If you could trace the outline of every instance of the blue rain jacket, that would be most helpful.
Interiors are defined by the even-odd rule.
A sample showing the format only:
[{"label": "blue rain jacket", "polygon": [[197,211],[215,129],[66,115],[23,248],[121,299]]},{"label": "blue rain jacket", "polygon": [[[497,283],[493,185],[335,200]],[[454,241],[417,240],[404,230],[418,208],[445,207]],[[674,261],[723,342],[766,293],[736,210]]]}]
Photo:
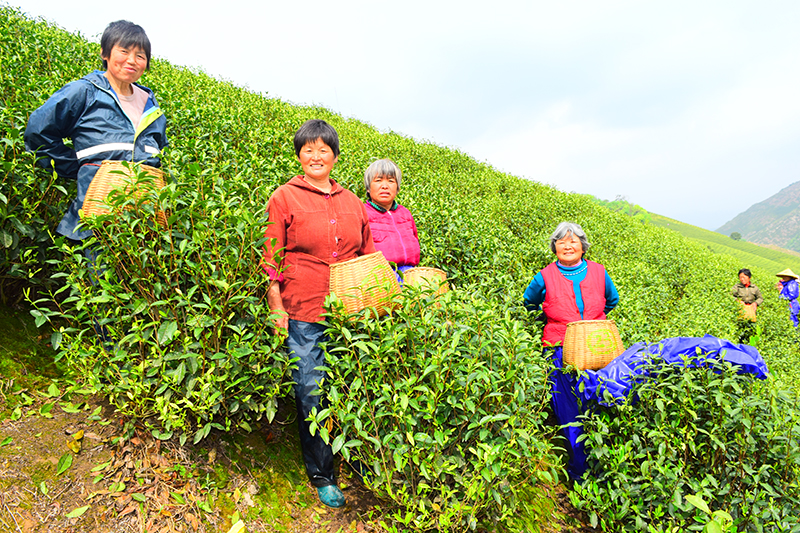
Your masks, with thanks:
[{"label": "blue rain jacket", "polygon": [[586,471],[588,458],[583,442],[577,441],[584,431],[577,417],[585,412],[588,403],[595,402],[605,405],[624,401],[636,379],[645,374],[641,366],[657,354],[665,363],[677,366],[685,365],[687,357],[697,355],[698,348],[705,358],[692,361],[694,366],[710,359],[723,360],[738,366],[740,374],[752,374],[762,380],[768,376],[767,364],[753,346],[737,344],[708,335],[703,337],[682,337],[668,338],[653,344],[639,343],[633,345],[602,369],[597,371],[585,370],[579,374],[572,372],[561,372],[562,360],[561,346],[552,351],[551,358],[557,369],[550,377],[553,394],[552,398],[555,415],[564,428],[564,433],[568,441],[567,448],[570,455],[567,470],[572,478],[580,479]]},{"label": "blue rain jacket", "polygon": [[[138,127],[134,129],[133,122],[124,112],[116,95],[102,71],[96,71],[64,86],[31,114],[24,136],[26,149],[42,157],[38,162],[47,169],[53,169],[62,177],[77,180],[77,198],[73,201],[56,229],[57,233],[79,241],[90,236],[92,231],[77,227],[80,222],[79,212],[89,185],[103,160],[142,162],[151,166],[160,167],[160,160],[157,156],[168,143],[166,135],[166,119],[151,90],[136,84],[150,95]],[[72,140],[72,148],[63,143],[66,137]]]}]

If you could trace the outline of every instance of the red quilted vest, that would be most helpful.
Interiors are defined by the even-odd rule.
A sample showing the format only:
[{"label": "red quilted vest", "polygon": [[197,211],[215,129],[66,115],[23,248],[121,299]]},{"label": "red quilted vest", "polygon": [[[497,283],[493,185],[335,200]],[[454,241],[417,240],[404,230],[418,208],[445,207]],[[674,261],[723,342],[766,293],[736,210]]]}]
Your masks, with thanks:
[{"label": "red quilted vest", "polygon": [[[563,276],[554,261],[541,271],[545,285],[545,299],[542,305],[543,310],[547,319],[543,334],[543,346],[555,346],[563,343],[566,330],[566,325],[570,322],[581,320],[575,298],[572,281]],[[586,261],[588,270],[585,278],[580,284],[581,292],[584,305],[583,320],[603,320],[607,317],[604,312],[606,303],[605,294],[605,268],[598,263]]]}]

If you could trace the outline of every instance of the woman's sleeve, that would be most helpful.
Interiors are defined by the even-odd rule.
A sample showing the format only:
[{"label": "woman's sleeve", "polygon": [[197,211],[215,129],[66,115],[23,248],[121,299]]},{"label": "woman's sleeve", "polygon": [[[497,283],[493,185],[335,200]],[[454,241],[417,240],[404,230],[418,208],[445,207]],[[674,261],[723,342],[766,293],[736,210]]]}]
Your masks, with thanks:
[{"label": "woman's sleeve", "polygon": [[85,109],[87,98],[87,91],[82,81],[76,81],[65,86],[55,93],[40,107],[31,114],[24,135],[26,149],[31,152],[36,151],[37,155],[41,157],[40,164],[49,170],[54,169],[62,177],[73,179],[77,179],[79,164],[74,149],[65,145],[63,139],[72,137],[72,133]]},{"label": "woman's sleeve", "polygon": [[544,280],[540,271],[534,277],[524,292],[523,297],[523,301],[526,308],[530,311],[536,311],[540,309],[540,305],[544,302],[546,293]]},{"label": "woman's sleeve", "polygon": [[759,307],[762,305],[764,300],[761,291],[756,286],[756,295],[755,293],[756,299],[754,303]]},{"label": "woman's sleeve", "polygon": [[271,280],[283,281],[283,276],[281,273],[287,234],[284,213],[284,207],[282,202],[275,198],[274,193],[267,204],[268,218],[268,222],[265,232],[266,241],[263,247],[263,251],[262,266]]},{"label": "woman's sleeve", "polygon": [[800,294],[800,287],[797,280],[792,280],[786,287],[787,299],[792,300],[797,299]]},{"label": "woman's sleeve", "polygon": [[606,314],[612,310],[616,307],[619,301],[619,295],[607,271],[605,274],[605,294],[606,304],[604,310]]}]

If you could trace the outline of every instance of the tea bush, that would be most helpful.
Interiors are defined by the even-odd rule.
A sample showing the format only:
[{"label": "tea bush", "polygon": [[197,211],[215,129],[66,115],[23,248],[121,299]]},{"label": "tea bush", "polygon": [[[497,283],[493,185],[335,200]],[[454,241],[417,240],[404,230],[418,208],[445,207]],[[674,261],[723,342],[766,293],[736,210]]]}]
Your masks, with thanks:
[{"label": "tea bush", "polygon": [[[369,310],[355,318],[334,313],[328,318],[328,352],[330,379],[325,385],[330,406],[316,415],[318,428],[345,460],[366,472],[365,480],[376,494],[397,503],[398,508],[391,516],[399,525],[416,530],[461,531],[475,528],[479,521],[500,522],[516,510],[519,491],[527,484],[541,481],[552,485],[562,471],[549,443],[550,431],[543,426],[549,402],[548,365],[542,356],[539,338],[530,335],[521,322],[470,290],[449,292],[439,297],[406,287],[397,307],[388,317],[370,318]],[[335,421],[335,431],[329,435],[323,423],[328,415]]]},{"label": "tea bush", "polygon": [[[267,214],[244,207],[235,193],[237,184],[220,179],[204,180],[198,165],[190,165],[181,181],[136,201],[117,193],[108,199],[113,212],[86,221],[96,234],[75,251],[60,238],[67,282],[51,295],[35,302],[37,322],[53,319],[62,324],[53,335],[53,343],[90,386],[107,394],[120,413],[146,422],[160,439],[178,435],[183,443],[192,433],[195,443],[207,435],[212,427],[225,430],[238,426],[250,431],[252,422],[264,416],[271,421],[277,411],[277,399],[288,391],[288,358],[280,348],[281,339],[271,335],[271,317],[265,298],[268,280],[259,265]],[[169,213],[169,232],[157,226],[155,205]],[[94,264],[85,259],[83,251],[100,254]],[[136,179],[141,182],[150,178],[140,172]],[[48,309],[56,301],[57,309]]]},{"label": "tea bush", "polygon": [[700,355],[687,359],[685,368],[664,364],[656,359],[641,368],[647,375],[633,386],[629,400],[619,406],[593,408],[583,421],[592,464],[581,485],[576,485],[573,503],[591,513],[592,524],[606,531],[694,530],[698,513],[692,499],[696,496],[709,503],[710,508],[728,513],[738,531],[800,531],[800,447],[800,417],[796,408],[798,393],[779,390],[771,380],[761,381],[750,375],[738,375],[730,363],[706,360]]}]

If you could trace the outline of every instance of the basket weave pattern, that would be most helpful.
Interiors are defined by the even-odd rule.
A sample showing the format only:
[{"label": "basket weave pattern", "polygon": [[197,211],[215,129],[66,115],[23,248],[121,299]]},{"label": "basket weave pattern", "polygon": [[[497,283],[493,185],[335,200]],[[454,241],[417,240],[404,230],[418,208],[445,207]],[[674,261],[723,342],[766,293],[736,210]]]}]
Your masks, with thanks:
[{"label": "basket weave pattern", "polygon": [[436,289],[436,294],[439,295],[448,291],[449,287],[446,281],[447,277],[445,272],[439,269],[428,267],[415,267],[405,271],[403,275],[404,284],[415,287],[428,287]]},{"label": "basket weave pattern", "polygon": [[738,300],[740,307],[740,318],[744,320],[752,322],[756,322],[756,304],[746,304],[740,300]]},{"label": "basket weave pattern", "polygon": [[570,365],[580,370],[600,370],[625,350],[616,325],[613,320],[584,320],[568,323],[563,346],[563,361],[565,365]]},{"label": "basket weave pattern", "polygon": [[[163,188],[165,185],[162,170],[146,165],[140,165],[141,170],[153,178],[152,182],[134,181],[136,177],[132,167],[128,168],[120,161],[103,161],[88,188],[80,214],[82,218],[90,217],[109,213],[108,202],[108,195],[115,190],[121,190],[125,194],[139,200],[145,193]],[[156,216],[159,226],[167,227],[166,215],[163,211],[157,210]]]},{"label": "basket weave pattern", "polygon": [[343,303],[347,313],[354,313],[369,307],[375,308],[379,316],[387,314],[392,305],[392,297],[400,292],[400,288],[394,273],[381,251],[361,256],[354,259],[330,265],[330,289]]}]

